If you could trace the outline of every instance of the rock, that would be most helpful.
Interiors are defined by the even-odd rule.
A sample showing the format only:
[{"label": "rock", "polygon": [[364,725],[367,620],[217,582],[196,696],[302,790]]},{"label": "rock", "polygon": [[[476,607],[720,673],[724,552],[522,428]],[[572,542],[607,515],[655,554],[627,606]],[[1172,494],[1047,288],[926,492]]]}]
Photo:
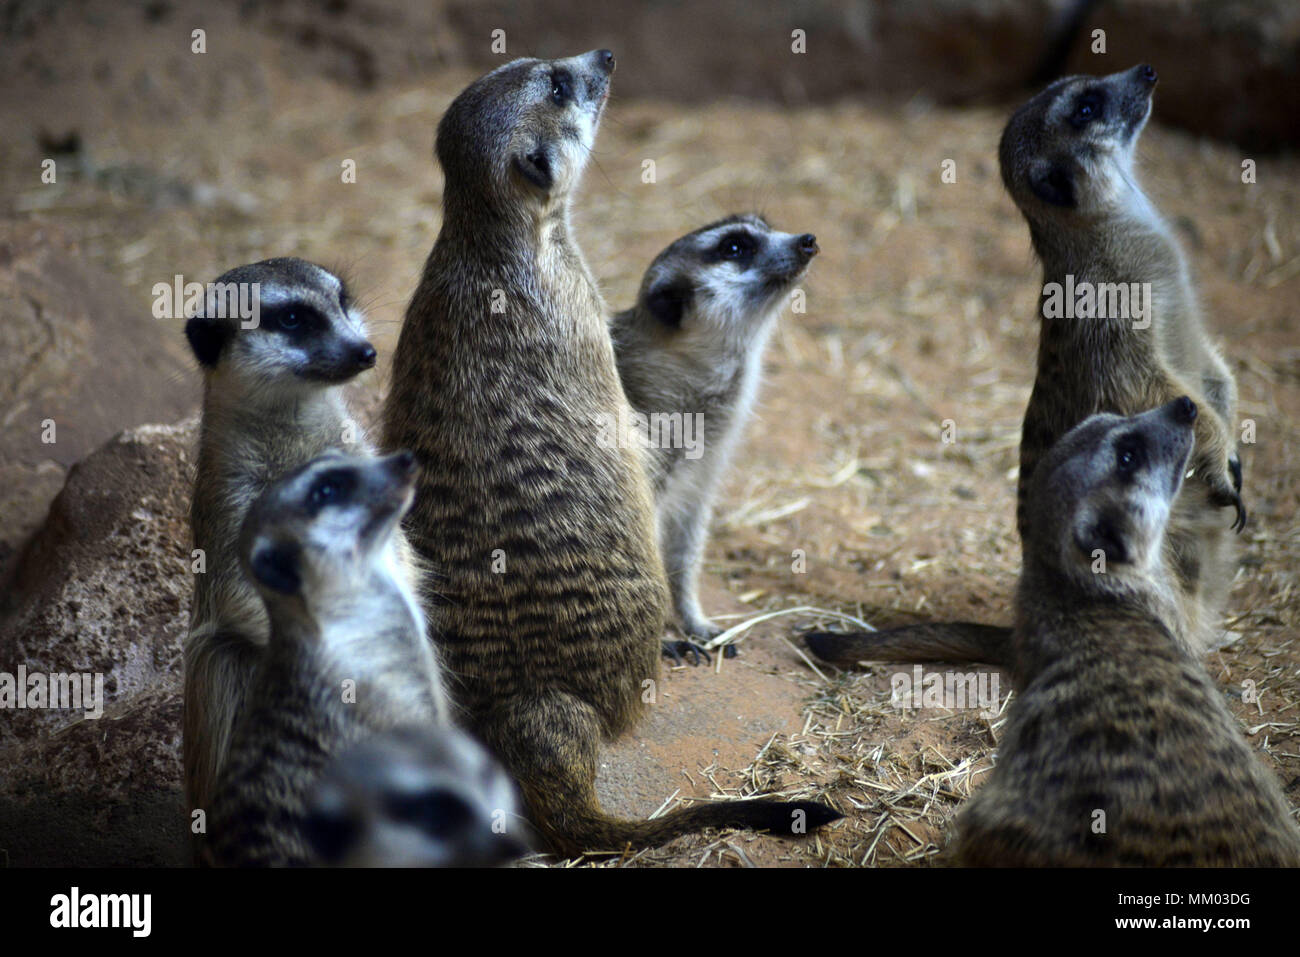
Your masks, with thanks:
[{"label": "rock", "polygon": [[197,417],[176,425],[140,427],[120,434],[69,471],[67,482],[52,504],[46,522],[19,555],[0,610],[0,672],[36,674],[92,673],[103,677],[103,716],[89,719],[82,709],[9,710],[0,725],[0,845],[13,865],[176,864],[186,861],[186,822],[181,787],[181,647],[188,623],[192,587],[187,513],[197,432]]},{"label": "rock", "polygon": [[179,419],[198,405],[200,388],[178,322],[154,319],[146,299],[137,299],[114,278],[84,261],[61,229],[38,220],[0,221],[0,410],[0,569],[40,523],[67,470],[116,433],[142,422]]}]

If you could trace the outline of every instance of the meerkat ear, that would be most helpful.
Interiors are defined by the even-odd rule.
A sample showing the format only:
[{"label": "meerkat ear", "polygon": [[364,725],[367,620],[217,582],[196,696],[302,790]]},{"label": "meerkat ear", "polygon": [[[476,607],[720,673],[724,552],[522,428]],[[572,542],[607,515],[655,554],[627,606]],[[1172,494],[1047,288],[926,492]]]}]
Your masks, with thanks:
[{"label": "meerkat ear", "polygon": [[1116,516],[1104,512],[1098,513],[1088,509],[1082,514],[1076,523],[1074,531],[1074,539],[1076,546],[1088,559],[1095,558],[1095,552],[1100,551],[1108,564],[1122,564],[1130,560],[1122,522],[1118,521]]},{"label": "meerkat ear", "polygon": [[1070,208],[1076,205],[1073,175],[1067,166],[1061,163],[1041,162],[1031,171],[1029,179],[1032,191],[1041,199],[1050,204]]},{"label": "meerkat ear", "polygon": [[514,164],[522,175],[540,189],[544,191],[549,191],[553,184],[554,180],[549,156],[544,146],[539,145],[532,150],[525,153],[515,155]]},{"label": "meerkat ear", "polygon": [[220,320],[210,319],[200,316],[193,316],[186,322],[185,334],[198,361],[203,367],[211,369],[217,365],[222,349],[231,336],[232,331],[228,324]]},{"label": "meerkat ear", "polygon": [[258,582],[271,590],[288,595],[297,593],[302,587],[300,563],[301,547],[295,543],[277,542],[267,539],[259,539],[253,546],[250,562],[251,571]]},{"label": "meerkat ear", "polygon": [[684,279],[662,284],[651,289],[646,298],[646,308],[664,325],[674,328],[680,328],[685,310],[692,302],[694,291],[693,285]]}]

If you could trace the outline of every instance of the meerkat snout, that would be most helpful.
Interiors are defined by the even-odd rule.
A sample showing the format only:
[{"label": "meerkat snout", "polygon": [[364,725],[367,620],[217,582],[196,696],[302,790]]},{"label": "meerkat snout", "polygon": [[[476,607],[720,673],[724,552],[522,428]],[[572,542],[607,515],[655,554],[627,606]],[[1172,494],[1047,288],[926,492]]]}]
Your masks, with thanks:
[{"label": "meerkat snout", "polygon": [[599,71],[603,71],[603,77],[599,73],[587,79],[588,95],[590,99],[600,98],[602,101],[608,97],[610,87],[608,80],[616,68],[616,59],[612,51],[605,49],[595,51],[589,55],[595,63]]}]

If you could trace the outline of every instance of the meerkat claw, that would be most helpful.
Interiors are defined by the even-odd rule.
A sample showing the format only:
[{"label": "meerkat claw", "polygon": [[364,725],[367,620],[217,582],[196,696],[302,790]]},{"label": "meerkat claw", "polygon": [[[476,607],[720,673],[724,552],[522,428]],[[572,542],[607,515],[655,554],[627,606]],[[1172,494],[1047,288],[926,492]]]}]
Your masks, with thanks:
[{"label": "meerkat claw", "polygon": [[710,653],[702,646],[688,640],[676,640],[665,639],[662,644],[664,655],[673,659],[675,664],[685,664],[683,654],[690,655],[690,664],[697,666],[702,655],[706,663],[711,664],[712,660]]},{"label": "meerkat claw", "polygon": [[1239,534],[1244,530],[1247,522],[1247,511],[1241,498],[1240,495],[1236,495],[1232,503],[1236,511],[1236,515],[1233,526],[1233,530]]},{"label": "meerkat claw", "polygon": [[1228,460],[1229,471],[1232,477],[1234,489],[1238,492],[1241,491],[1243,478],[1242,467],[1239,456],[1234,453]]}]

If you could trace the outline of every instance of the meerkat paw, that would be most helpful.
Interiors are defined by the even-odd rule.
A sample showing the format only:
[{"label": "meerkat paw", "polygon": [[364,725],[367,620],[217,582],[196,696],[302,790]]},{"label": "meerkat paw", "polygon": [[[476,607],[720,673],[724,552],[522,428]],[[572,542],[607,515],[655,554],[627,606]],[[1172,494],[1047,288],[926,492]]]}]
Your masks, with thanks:
[{"label": "meerkat paw", "polygon": [[1234,453],[1226,460],[1226,469],[1222,462],[1211,463],[1202,461],[1196,465],[1195,472],[1203,478],[1210,490],[1209,503],[1220,508],[1232,507],[1235,511],[1235,518],[1231,526],[1234,532],[1240,533],[1246,525],[1247,513],[1240,491],[1242,482],[1242,471],[1239,457]]},{"label": "meerkat paw", "polygon": [[[681,629],[690,640],[706,643],[721,635],[725,629],[721,628],[702,616],[684,617]],[[723,646],[723,657],[728,659],[736,658],[738,651],[735,645],[729,644]]]},{"label": "meerkat paw", "polygon": [[691,665],[698,665],[702,655],[706,663],[711,663],[712,659],[707,649],[693,641],[670,639],[661,639],[662,652],[664,656],[672,659],[675,665],[686,664],[682,655],[689,655]]},{"label": "meerkat paw", "polygon": [[1231,527],[1238,534],[1244,530],[1247,520],[1247,511],[1239,491],[1234,489],[1213,488],[1210,498],[1211,504],[1220,507],[1233,507],[1235,511],[1235,517]]}]

